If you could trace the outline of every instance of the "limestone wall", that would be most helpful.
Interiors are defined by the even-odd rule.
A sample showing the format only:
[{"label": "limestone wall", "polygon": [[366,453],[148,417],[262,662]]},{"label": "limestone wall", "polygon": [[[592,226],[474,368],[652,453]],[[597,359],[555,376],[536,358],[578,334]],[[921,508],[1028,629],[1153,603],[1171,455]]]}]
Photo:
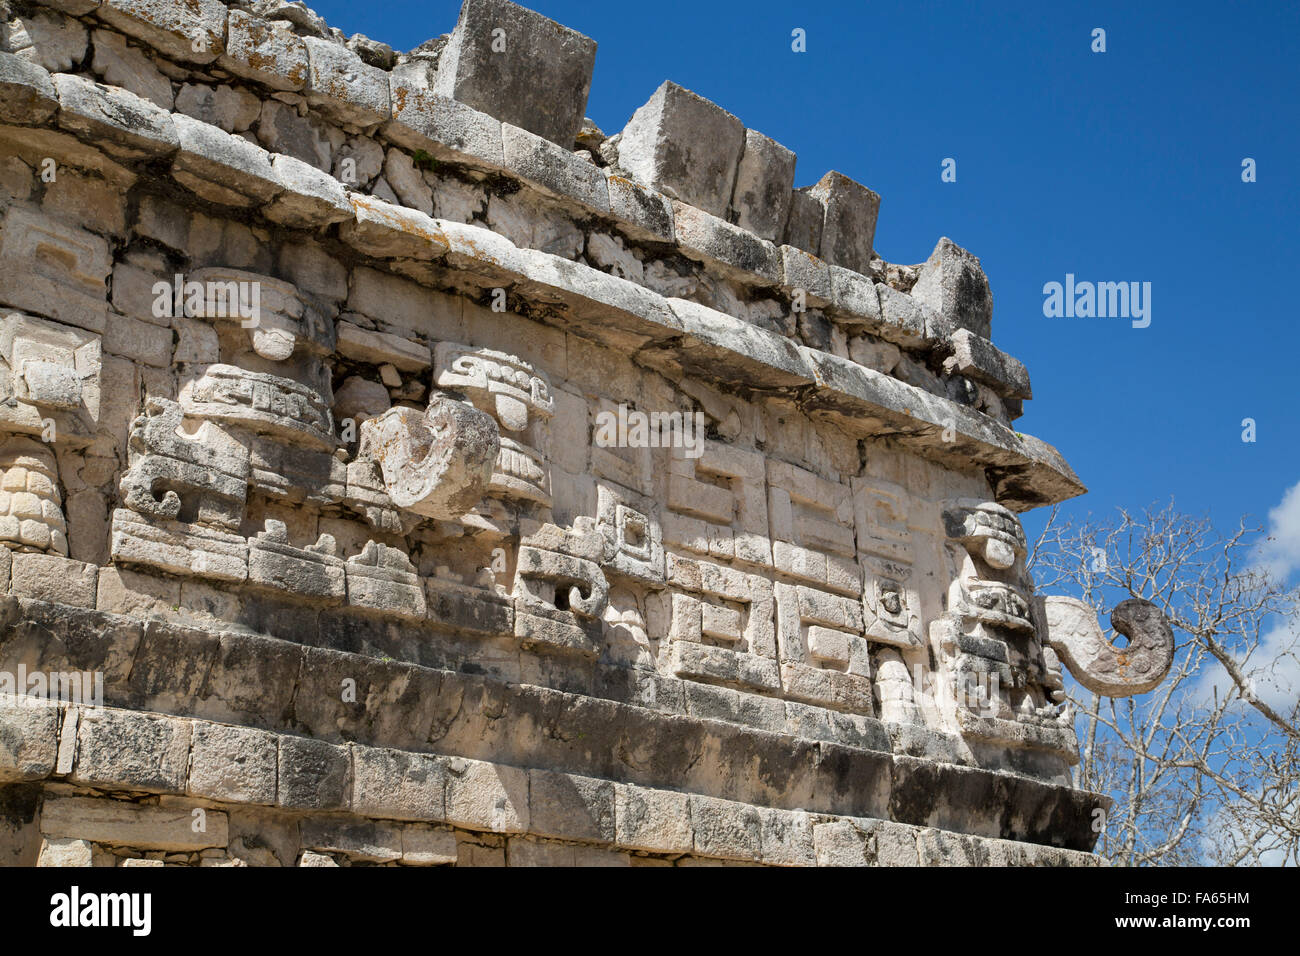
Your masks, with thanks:
[{"label": "limestone wall", "polygon": [[[365,37],[345,38],[299,4],[206,0],[8,2],[0,56],[0,507],[0,670],[102,672],[107,709],[66,704],[2,712],[0,858],[6,862],[318,863],[1089,862],[1096,797],[1069,787],[1077,746],[1015,513],[1084,491],[1055,449],[1013,428],[1031,388],[1024,366],[989,342],[993,299],[977,259],[945,238],[920,266],[889,265],[873,252],[878,195],[834,171],[796,190],[794,154],[696,94],[666,82],[615,136],[583,119],[596,44],[503,0],[467,0],[453,31],[403,56]],[[621,409],[702,419],[699,444],[672,448],[603,441],[602,426]],[[202,837],[178,823],[198,807],[207,815]]]}]

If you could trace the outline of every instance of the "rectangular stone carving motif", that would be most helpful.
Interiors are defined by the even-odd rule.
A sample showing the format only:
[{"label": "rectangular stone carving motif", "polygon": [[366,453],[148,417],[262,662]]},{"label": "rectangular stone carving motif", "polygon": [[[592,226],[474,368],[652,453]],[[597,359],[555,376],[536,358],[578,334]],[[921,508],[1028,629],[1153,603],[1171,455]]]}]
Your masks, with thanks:
[{"label": "rectangular stone carving motif", "polygon": [[769,691],[780,690],[780,682],[773,617],[774,605],[772,585],[765,577],[671,553],[667,557],[667,581],[672,587],[670,633],[670,669],[679,677]]}]

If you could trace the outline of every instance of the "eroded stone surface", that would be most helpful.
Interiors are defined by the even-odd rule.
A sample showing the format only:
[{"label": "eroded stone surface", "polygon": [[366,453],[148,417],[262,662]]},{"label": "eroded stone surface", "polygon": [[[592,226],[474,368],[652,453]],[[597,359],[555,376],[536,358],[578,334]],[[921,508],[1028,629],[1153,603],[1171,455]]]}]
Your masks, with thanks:
[{"label": "eroded stone surface", "polygon": [[878,196],[837,173],[796,191],[793,154],[719,107],[669,82],[613,137],[582,121],[595,43],[503,0],[468,0],[453,34],[403,56],[360,35],[347,40],[300,4],[65,0],[40,13],[0,58],[0,667],[102,674],[103,702],[65,700],[28,712],[0,702],[0,780],[32,788],[43,808],[0,856],[46,865],[725,865],[1087,863],[1097,797],[1069,786],[1078,745],[1063,700],[1063,666],[1105,694],[1153,687],[1167,666],[1168,630],[1141,608],[1120,606],[1113,621],[1133,639],[1122,652],[1055,598],[1038,607],[1017,512],[1083,490],[1056,450],[1010,427],[1030,389],[1025,368],[987,340],[991,297],[977,259],[945,239],[923,267],[888,264],[873,253]]}]

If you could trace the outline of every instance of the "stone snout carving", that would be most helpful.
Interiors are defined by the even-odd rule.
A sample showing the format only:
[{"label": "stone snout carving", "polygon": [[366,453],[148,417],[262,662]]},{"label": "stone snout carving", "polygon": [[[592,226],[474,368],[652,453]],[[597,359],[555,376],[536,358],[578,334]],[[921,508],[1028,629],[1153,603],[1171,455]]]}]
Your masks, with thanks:
[{"label": "stone snout carving", "polygon": [[1172,628],[1164,615],[1154,604],[1140,599],[1127,599],[1115,607],[1110,616],[1112,628],[1129,639],[1127,645],[1120,647],[1106,639],[1099,625],[1095,610],[1083,601],[1065,596],[1047,596],[1038,600],[1047,632],[1046,640],[1080,684],[1098,694],[1110,697],[1130,696],[1154,689],[1167,675],[1172,663],[1175,642]]},{"label": "stone snout carving", "polygon": [[[1092,607],[1076,599],[1062,596],[1034,596],[1032,582],[1024,566],[1026,547],[1023,530],[1015,514],[995,503],[961,501],[943,513],[949,539],[959,542],[969,557],[953,588],[951,607],[962,625],[957,670],[999,675],[1004,686],[991,696],[999,717],[1051,719],[1054,704],[1065,700],[1060,670],[1063,663],[1083,686],[1104,696],[1125,696],[1145,692],[1157,686],[1170,669],[1174,645],[1172,629],[1160,611],[1147,601],[1129,600],[1120,604],[1111,615],[1112,626],[1130,639],[1127,647],[1118,647],[1104,637]],[[1064,727],[1072,717],[1067,708],[1056,718]]]},{"label": "stone snout carving", "polygon": [[547,507],[551,505],[550,478],[545,448],[549,440],[548,423],[554,411],[554,402],[547,377],[519,357],[496,351],[445,342],[435,347],[434,382],[436,387],[463,396],[478,408],[492,415],[500,427],[500,449],[489,488],[492,495]]},{"label": "stone snout carving", "polygon": [[440,520],[453,520],[471,511],[488,489],[501,446],[500,432],[493,417],[463,402],[435,393],[425,411],[399,406],[361,424],[358,456],[377,463],[387,492],[396,508]]}]

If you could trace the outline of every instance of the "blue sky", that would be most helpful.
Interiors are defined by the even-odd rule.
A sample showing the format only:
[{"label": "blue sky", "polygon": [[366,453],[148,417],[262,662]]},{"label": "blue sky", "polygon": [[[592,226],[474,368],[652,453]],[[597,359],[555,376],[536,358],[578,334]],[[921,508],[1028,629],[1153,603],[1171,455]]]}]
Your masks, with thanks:
[{"label": "blue sky", "polygon": [[[667,78],[713,100],[798,153],[797,186],[836,168],[883,195],[875,247],[889,262],[916,263],[946,234],[981,257],[994,293],[993,341],[1029,366],[1036,393],[1019,427],[1058,446],[1092,491],[1070,507],[1098,514],[1174,498],[1180,508],[1230,526],[1245,512],[1263,521],[1300,477],[1295,364],[1300,345],[1295,299],[1300,283],[1300,195],[1293,178],[1300,151],[1300,77],[1293,43],[1300,32],[1300,5],[1283,3],[831,2],[808,4],[721,0],[646,5],[532,0],[527,5],[593,37],[599,44],[588,114],[610,134]],[[404,50],[453,28],[460,3],[395,0],[373,5],[316,0],[310,4],[335,27],[368,35]],[[1068,273],[1082,280],[1151,282],[1152,323],[1135,330],[1126,319],[1045,319],[1042,286]],[[957,183],[940,182],[941,161],[957,160]],[[791,30],[806,30],[807,53],[791,52]],[[1091,52],[1092,29],[1106,29],[1107,52]],[[1242,183],[1241,162],[1256,159],[1258,182]],[[1257,442],[1242,443],[1242,421],[1257,420]]]}]

